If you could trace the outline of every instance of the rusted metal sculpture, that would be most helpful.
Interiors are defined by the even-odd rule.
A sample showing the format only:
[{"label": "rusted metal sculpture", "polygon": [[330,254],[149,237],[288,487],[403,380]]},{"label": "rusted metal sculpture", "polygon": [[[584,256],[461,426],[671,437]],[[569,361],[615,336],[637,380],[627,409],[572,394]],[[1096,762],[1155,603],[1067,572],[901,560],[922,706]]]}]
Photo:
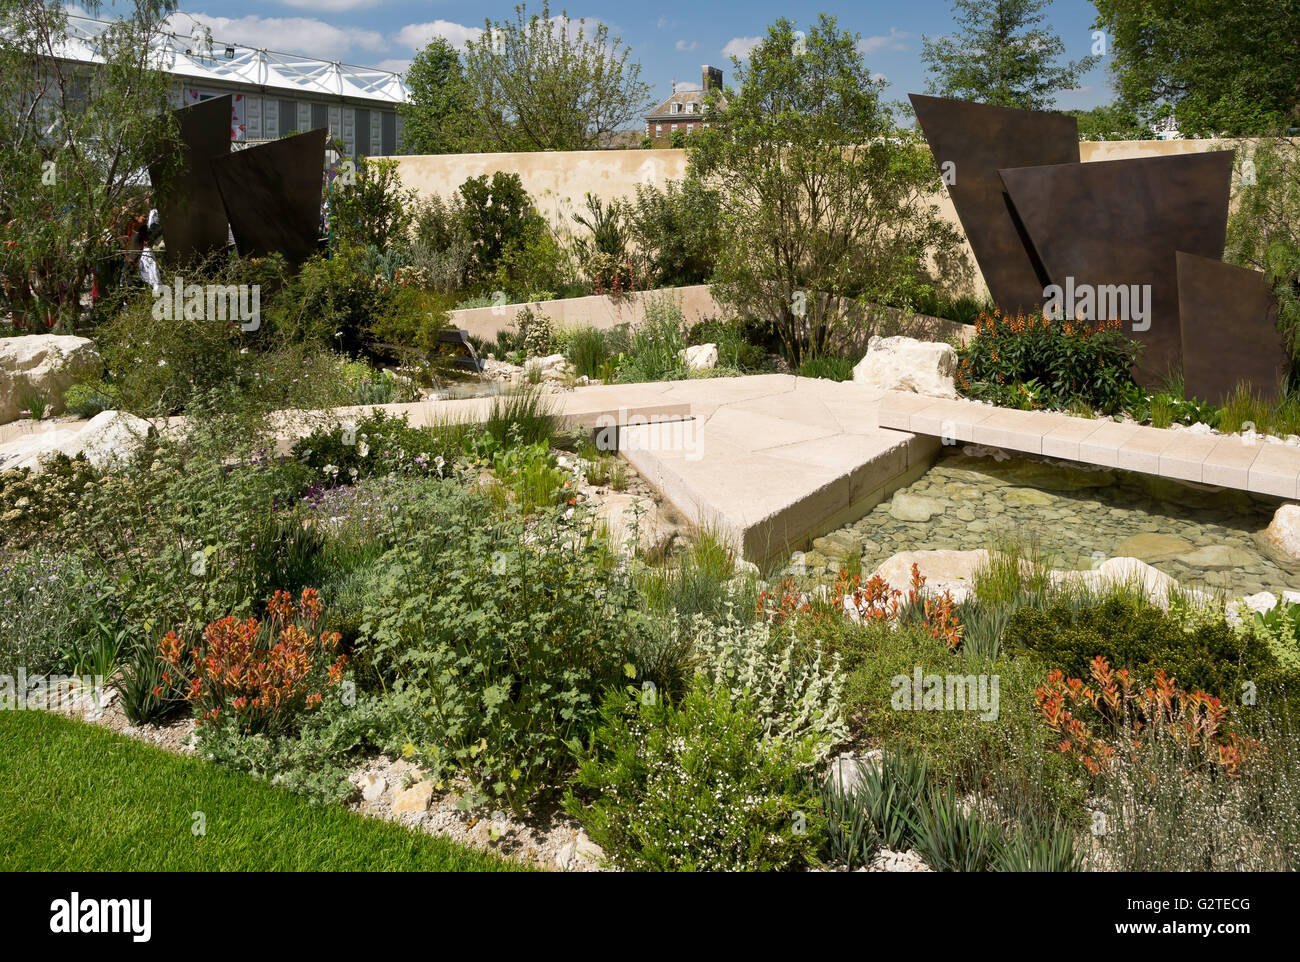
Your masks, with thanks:
[{"label": "rusted metal sculpture", "polygon": [[1005,312],[1033,309],[1043,302],[1043,290],[1050,282],[1025,234],[997,171],[1001,169],[1079,162],[1077,121],[1070,115],[989,106],[952,99],[911,94],[909,96],[994,303]]},{"label": "rusted metal sculpture", "polygon": [[291,265],[299,265],[316,251],[319,236],[326,130],[320,129],[234,152],[213,162],[213,170],[239,251],[245,256],[264,256],[279,251]]},{"label": "rusted metal sculpture", "polygon": [[[1224,248],[1233,158],[1232,150],[1120,160],[1004,169],[999,173],[1022,224],[1052,283],[1073,291],[1108,289],[1113,298],[1127,289],[1131,302],[1124,330],[1144,347],[1135,375],[1145,385],[1155,385],[1181,365],[1183,333],[1179,322],[1179,293],[1176,252],[1181,250],[1205,258],[1220,260]],[[1145,301],[1145,316],[1132,304],[1137,297]]]},{"label": "rusted metal sculpture", "polygon": [[149,169],[154,195],[165,240],[165,262],[173,268],[189,264],[224,250],[229,239],[226,212],[212,170],[212,160],[230,153],[231,96],[215,98],[174,111],[180,130],[181,150],[158,160]]},{"label": "rusted metal sculpture", "polygon": [[1280,398],[1287,373],[1285,346],[1277,324],[1279,305],[1263,273],[1179,250],[1176,256],[1183,362],[1184,389],[1187,396],[1222,405],[1241,381],[1249,384],[1255,394],[1273,402]]}]

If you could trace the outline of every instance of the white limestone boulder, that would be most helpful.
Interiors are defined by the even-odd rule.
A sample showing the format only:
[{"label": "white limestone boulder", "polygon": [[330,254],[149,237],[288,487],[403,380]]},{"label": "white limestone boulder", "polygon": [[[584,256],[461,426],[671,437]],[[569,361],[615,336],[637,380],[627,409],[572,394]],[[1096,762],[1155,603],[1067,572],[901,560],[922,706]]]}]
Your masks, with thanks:
[{"label": "white limestone boulder", "polygon": [[678,352],[678,356],[690,372],[701,371],[714,369],[717,365],[719,356],[716,343],[707,343],[698,345],[692,345]]},{"label": "white limestone boulder", "polygon": [[45,413],[59,414],[64,411],[64,394],[70,386],[80,380],[98,376],[102,368],[101,356],[90,339],[68,335],[24,335],[0,338],[0,424],[18,420],[23,410],[27,409],[32,395],[39,395],[46,403]]},{"label": "white limestone boulder", "polygon": [[957,368],[956,351],[948,343],[924,341],[902,336],[884,337],[877,335],[870,338],[867,354],[853,369],[853,381],[882,389],[905,391],[941,398],[955,398],[957,394],[954,380]]},{"label": "white limestone boulder", "polygon": [[0,470],[28,468],[37,473],[43,470],[43,460],[60,453],[72,457],[84,453],[91,464],[100,469],[120,468],[137,452],[155,428],[149,421],[121,411],[103,411],[85,424],[64,429],[29,434],[0,446]]},{"label": "white limestone boulder", "polygon": [[905,594],[910,590],[913,563],[925,579],[924,593],[932,595],[950,592],[956,601],[964,600],[973,588],[976,573],[989,563],[989,553],[986,549],[968,550],[937,549],[900,552],[886,559],[873,571],[872,576],[879,576],[892,588]]},{"label": "white limestone boulder", "polygon": [[1289,566],[1300,565],[1300,504],[1288,503],[1280,506],[1276,511],[1268,527],[1258,536],[1261,546],[1277,560]]}]

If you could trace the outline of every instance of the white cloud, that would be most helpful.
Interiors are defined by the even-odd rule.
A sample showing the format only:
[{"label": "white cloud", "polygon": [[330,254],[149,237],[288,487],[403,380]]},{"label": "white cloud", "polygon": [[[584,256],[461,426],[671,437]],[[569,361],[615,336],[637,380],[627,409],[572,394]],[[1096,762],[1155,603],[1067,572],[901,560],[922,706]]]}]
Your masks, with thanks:
[{"label": "white cloud", "polygon": [[878,82],[888,82],[887,76],[879,72],[875,72],[870,75],[870,80]]},{"label": "white cloud", "polygon": [[722,49],[722,55],[729,57],[735,57],[741,60],[746,60],[751,52],[761,43],[761,37],[737,37],[731,39]]},{"label": "white cloud", "polygon": [[462,50],[468,40],[475,39],[483,32],[481,28],[464,26],[447,20],[436,20],[430,22],[409,24],[398,30],[394,37],[395,43],[413,50],[418,50],[424,47],[435,37],[441,37],[449,41],[454,48]]},{"label": "white cloud", "polygon": [[701,84],[692,82],[678,81],[676,84],[676,92],[696,92],[704,90]]},{"label": "white cloud", "polygon": [[691,51],[696,50],[697,42],[693,40],[689,41],[683,40],[677,40],[675,44],[675,49],[678,51]]},{"label": "white cloud", "polygon": [[857,45],[860,52],[864,54],[870,54],[885,50],[899,51],[907,49],[908,45],[904,41],[914,36],[907,32],[897,30],[897,28],[891,27],[888,35],[877,35],[863,38],[859,40]]},{"label": "white cloud", "polygon": [[215,17],[202,13],[174,13],[168,20],[168,29],[179,35],[196,35],[203,26],[210,29],[214,45],[228,42],[324,60],[357,60],[366,52],[386,51],[390,44],[376,31],[341,28],[313,18],[265,18],[255,15],[238,18]]},{"label": "white cloud", "polygon": [[411,59],[390,58],[382,60],[373,65],[379,69],[404,74],[409,68],[412,62]]}]

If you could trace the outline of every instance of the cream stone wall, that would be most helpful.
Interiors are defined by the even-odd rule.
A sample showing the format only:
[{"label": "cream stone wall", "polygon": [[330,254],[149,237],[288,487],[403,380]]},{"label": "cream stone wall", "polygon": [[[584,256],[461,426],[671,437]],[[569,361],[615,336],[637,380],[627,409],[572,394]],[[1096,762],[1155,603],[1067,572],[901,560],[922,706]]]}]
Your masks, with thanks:
[{"label": "cream stone wall", "polygon": [[[449,196],[469,177],[501,171],[517,173],[541,213],[561,232],[578,231],[571,214],[583,208],[587,191],[607,200],[634,196],[637,184],[653,184],[660,187],[668,180],[682,180],[686,171],[686,151],[677,149],[623,150],[396,156],[403,183],[423,196]],[[1197,140],[1080,142],[1081,162],[1089,162],[1182,154],[1236,147],[1236,141]],[[987,293],[969,246],[964,243],[957,263],[933,266],[934,281],[950,293]],[[941,215],[961,229],[955,210],[946,191],[936,198]]]}]

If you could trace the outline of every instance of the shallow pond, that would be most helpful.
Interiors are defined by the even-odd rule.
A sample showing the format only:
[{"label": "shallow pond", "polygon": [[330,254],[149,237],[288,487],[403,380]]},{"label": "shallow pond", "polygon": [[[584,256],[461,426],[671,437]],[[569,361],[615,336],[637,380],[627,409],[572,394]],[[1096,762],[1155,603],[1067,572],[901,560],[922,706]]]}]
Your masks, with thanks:
[{"label": "shallow pond", "polygon": [[875,507],[864,518],[815,540],[803,559],[809,574],[825,581],[847,558],[860,557],[864,576],[892,554],[915,550],[987,548],[1007,538],[1038,545],[1054,568],[1087,569],[1110,557],[1138,557],[1188,586],[1239,595],[1300,589],[1300,571],[1282,567],[1258,545],[1256,534],[1267,527],[1280,500],[1236,491],[1184,484],[1142,474],[1015,458],[998,461],[971,447],[942,458],[924,476]]}]

